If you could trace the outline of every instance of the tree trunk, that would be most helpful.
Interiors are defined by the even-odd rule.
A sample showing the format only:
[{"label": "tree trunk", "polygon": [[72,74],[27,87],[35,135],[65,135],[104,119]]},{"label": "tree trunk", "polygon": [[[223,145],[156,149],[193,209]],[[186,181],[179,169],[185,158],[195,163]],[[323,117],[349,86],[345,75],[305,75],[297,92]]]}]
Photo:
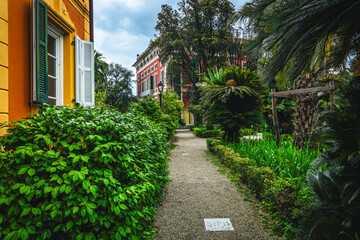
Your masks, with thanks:
[{"label": "tree trunk", "polygon": [[[316,93],[311,94],[303,94],[296,97],[295,121],[294,140],[294,145],[300,148],[304,146],[304,143],[309,141],[312,134],[314,130],[317,125],[317,116],[319,112],[319,99]],[[316,79],[312,77],[308,78],[304,77],[299,77],[297,84],[297,89],[313,87],[316,87]]]}]

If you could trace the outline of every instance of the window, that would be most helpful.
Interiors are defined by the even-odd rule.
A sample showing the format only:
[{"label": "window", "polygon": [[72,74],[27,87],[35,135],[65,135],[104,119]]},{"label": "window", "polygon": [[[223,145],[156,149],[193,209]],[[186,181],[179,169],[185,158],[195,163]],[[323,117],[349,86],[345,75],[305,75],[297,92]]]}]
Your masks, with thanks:
[{"label": "window", "polygon": [[158,64],[156,62],[155,66],[155,70],[158,68]]},{"label": "window", "polygon": [[63,37],[60,31],[50,24],[48,24],[48,49],[47,53],[48,61],[48,101],[49,105],[63,105],[63,78],[62,74],[63,64],[63,48],[62,50],[63,42]]},{"label": "window", "polygon": [[39,0],[33,6],[33,22],[32,20],[33,38],[33,91],[32,98],[34,102],[41,103],[48,103],[51,105],[63,105],[63,81],[62,77],[63,73],[63,34],[58,29],[48,22],[47,13],[47,6],[43,1]]},{"label": "window", "polygon": [[143,63],[141,61],[141,65],[140,63],[141,69],[143,67]]},{"label": "window", "polygon": [[158,74],[155,74],[155,88],[159,87],[158,86]]},{"label": "window", "polygon": [[94,53],[94,43],[82,40],[77,36],[75,36],[75,53],[76,79],[75,77],[76,83],[75,87],[76,89],[76,100],[77,102],[86,106],[93,105],[95,104],[94,91]]},{"label": "window", "polygon": [[138,93],[138,97],[140,97],[141,91],[140,87],[142,86],[139,84],[137,86]]},{"label": "window", "polygon": [[153,55],[151,55],[150,58],[151,61],[153,59]]},{"label": "window", "polygon": [[150,73],[150,69],[148,69],[147,72],[148,75]]},{"label": "window", "polygon": [[161,73],[161,82],[165,83],[164,82],[164,70],[162,70]]},{"label": "window", "polygon": [[154,69],[154,68],[152,65],[151,70],[152,73]]},{"label": "window", "polygon": [[144,89],[144,82],[141,83],[142,87],[141,90],[142,88],[142,92],[146,91]]}]

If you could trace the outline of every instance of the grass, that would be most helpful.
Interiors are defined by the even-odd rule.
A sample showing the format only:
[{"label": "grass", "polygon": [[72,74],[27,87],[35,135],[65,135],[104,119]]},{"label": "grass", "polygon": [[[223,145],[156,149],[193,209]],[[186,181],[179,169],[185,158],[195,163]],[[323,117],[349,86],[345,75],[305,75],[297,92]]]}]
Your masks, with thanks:
[{"label": "grass", "polygon": [[226,142],[225,145],[232,148],[236,152],[243,156],[254,160],[258,166],[270,167],[275,173],[275,174],[281,178],[286,179],[298,180],[298,182],[304,182],[306,178],[306,174],[311,168],[312,163],[320,154],[320,150],[314,150],[308,147],[304,149],[299,149],[293,146],[291,140],[283,141],[282,140],[280,148],[276,148],[276,140],[266,139],[264,140],[253,140],[243,141],[236,143],[230,142]]}]

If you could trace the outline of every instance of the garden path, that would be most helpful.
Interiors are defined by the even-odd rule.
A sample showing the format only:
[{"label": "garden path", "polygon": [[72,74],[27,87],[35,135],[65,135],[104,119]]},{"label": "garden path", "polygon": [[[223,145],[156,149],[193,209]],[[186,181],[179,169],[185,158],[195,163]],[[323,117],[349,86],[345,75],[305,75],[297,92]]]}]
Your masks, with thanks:
[{"label": "garden path", "polygon": [[[274,239],[270,235],[270,230],[265,228],[261,218],[257,213],[250,202],[244,200],[245,195],[239,192],[236,187],[226,176],[221,174],[216,170],[220,169],[214,165],[204,151],[206,150],[206,139],[197,138],[188,130],[178,130],[176,136],[177,140],[175,149],[171,152],[169,165],[170,179],[168,186],[164,189],[165,193],[164,199],[158,209],[158,213],[154,224],[158,231],[157,239],[172,240],[170,239],[179,240],[183,239],[190,240],[194,239],[209,240],[215,239],[228,240],[232,239],[241,240],[248,240],[257,239],[261,240]],[[235,231],[205,231],[204,218],[229,218]]]}]

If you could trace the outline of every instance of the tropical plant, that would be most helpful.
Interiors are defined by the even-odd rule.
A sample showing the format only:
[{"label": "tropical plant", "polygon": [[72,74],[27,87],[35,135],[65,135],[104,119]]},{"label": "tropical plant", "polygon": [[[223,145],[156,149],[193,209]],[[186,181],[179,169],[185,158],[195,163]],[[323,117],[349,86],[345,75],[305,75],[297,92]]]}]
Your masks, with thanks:
[{"label": "tropical plant", "polygon": [[7,127],[8,134],[0,137],[0,239],[8,240],[13,239],[150,239],[156,231],[150,226],[156,212],[155,205],[167,181],[167,160],[165,130],[139,113],[122,114],[114,110],[105,111],[99,108],[81,106],[77,104],[74,109],[68,106],[48,107],[38,114],[13,122],[2,124],[2,127]]},{"label": "tropical plant", "polygon": [[259,92],[262,88],[257,74],[249,70],[245,70],[233,66],[224,70],[220,69],[208,70],[209,76],[204,78],[204,82],[200,85],[202,93],[201,101],[204,108],[206,109],[205,118],[209,123],[215,126],[219,125],[221,129],[225,131],[227,137],[233,139],[237,139],[240,128],[250,127],[251,125],[258,126],[262,124],[263,120],[261,112],[261,100]]},{"label": "tropical plant", "polygon": [[327,111],[322,114],[324,122],[323,126],[321,127],[322,139],[328,150],[318,159],[314,166],[317,167],[325,164],[329,167],[327,171],[317,170],[315,174],[309,172],[308,177],[309,182],[317,194],[319,200],[314,211],[309,220],[311,228],[310,235],[321,239],[345,239],[345,237],[354,238],[359,234],[360,224],[360,139],[360,78],[355,78],[345,90],[343,101],[344,107],[337,108],[333,111]]},{"label": "tropical plant", "polygon": [[334,67],[338,67],[348,60],[348,56],[359,52],[360,40],[360,23],[358,20],[358,13],[360,10],[360,2],[353,0],[306,0],[301,2],[294,0],[285,1],[277,0],[254,0],[245,4],[237,13],[235,19],[240,19],[245,20],[252,26],[254,31],[257,32],[257,37],[251,46],[255,49],[272,52],[272,57],[264,69],[264,75],[270,82],[280,72],[286,69],[289,80],[295,80],[299,75],[309,73],[321,67],[329,68]]}]

